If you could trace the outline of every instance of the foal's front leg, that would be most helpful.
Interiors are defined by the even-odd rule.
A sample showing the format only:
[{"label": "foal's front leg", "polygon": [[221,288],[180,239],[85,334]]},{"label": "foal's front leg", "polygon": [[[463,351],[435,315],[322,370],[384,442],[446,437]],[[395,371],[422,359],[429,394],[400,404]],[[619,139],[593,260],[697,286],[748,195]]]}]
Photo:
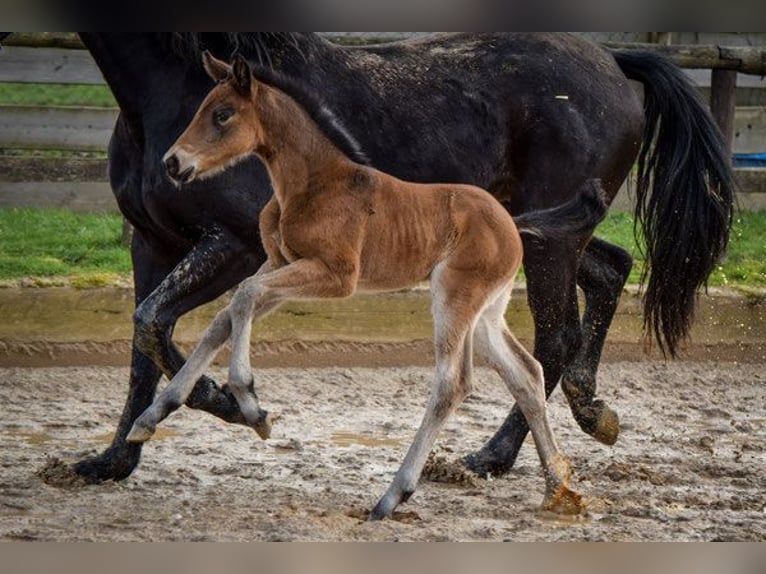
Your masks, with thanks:
[{"label": "foal's front leg", "polygon": [[[158,424],[185,403],[194,388],[196,382],[207,369],[232,332],[232,321],[231,304],[220,311],[206,330],[197,346],[182,367],[164,390],[144,412],[135,421],[126,439],[128,442],[137,443],[145,442],[152,436]],[[251,308],[251,316],[255,313],[262,315],[268,313],[278,305],[278,301],[255,301]],[[266,262],[255,275],[245,280],[240,286],[238,293],[271,269],[270,262]]]},{"label": "foal's front leg", "polygon": [[277,307],[282,300],[273,293],[261,287],[261,277],[255,277],[242,284],[234,296],[229,308],[232,326],[231,345],[231,354],[228,383],[233,394],[248,425],[252,427],[263,440],[269,439],[274,421],[279,417],[271,415],[260,407],[255,389],[250,360],[250,346],[252,323]]}]

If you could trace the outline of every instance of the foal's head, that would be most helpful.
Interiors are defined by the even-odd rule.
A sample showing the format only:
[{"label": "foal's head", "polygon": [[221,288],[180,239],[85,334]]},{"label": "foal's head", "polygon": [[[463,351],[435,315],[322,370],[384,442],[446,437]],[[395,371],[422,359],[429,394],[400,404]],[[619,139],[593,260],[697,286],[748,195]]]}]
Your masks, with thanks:
[{"label": "foal's head", "polygon": [[231,65],[215,58],[208,52],[203,52],[204,69],[217,84],[205,98],[188,127],[168,151],[163,158],[169,177],[178,185],[209,177],[225,169],[255,151],[261,141],[261,131],[254,105],[254,99],[259,85],[253,81],[251,67],[240,55],[236,56]]}]

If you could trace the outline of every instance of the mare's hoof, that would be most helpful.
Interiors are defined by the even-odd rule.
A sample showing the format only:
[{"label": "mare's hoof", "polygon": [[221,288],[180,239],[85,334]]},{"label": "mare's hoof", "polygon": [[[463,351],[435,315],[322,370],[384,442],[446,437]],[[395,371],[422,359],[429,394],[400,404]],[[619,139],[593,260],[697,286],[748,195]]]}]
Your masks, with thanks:
[{"label": "mare's hoof", "polygon": [[155,427],[153,426],[141,424],[139,419],[133,425],[129,433],[126,438],[126,442],[133,443],[143,443],[149,440],[155,432]]},{"label": "mare's hoof", "polygon": [[506,475],[511,469],[515,461],[518,449],[516,449],[506,457],[496,457],[490,454],[486,454],[484,449],[466,455],[463,459],[463,463],[466,468],[482,479],[486,479],[490,476],[495,477],[500,477]]},{"label": "mare's hoof", "polygon": [[566,485],[561,485],[555,492],[546,495],[541,508],[544,511],[566,516],[573,516],[585,514],[586,508],[581,495],[567,487]]},{"label": "mare's hoof", "polygon": [[612,409],[606,405],[603,401],[597,400],[593,405],[595,423],[590,434],[597,440],[602,443],[610,446],[615,444],[619,435],[620,429],[618,414]]},{"label": "mare's hoof", "polygon": [[276,414],[271,414],[263,410],[263,413],[259,421],[253,424],[252,426],[258,435],[262,440],[266,440],[270,438],[273,425],[281,416]]},{"label": "mare's hoof", "polygon": [[605,404],[603,400],[592,400],[592,388],[589,393],[586,388],[575,383],[576,377],[572,378],[564,377],[561,384],[575,418],[582,430],[603,444],[611,446],[616,443],[619,433],[619,418],[616,412]]}]

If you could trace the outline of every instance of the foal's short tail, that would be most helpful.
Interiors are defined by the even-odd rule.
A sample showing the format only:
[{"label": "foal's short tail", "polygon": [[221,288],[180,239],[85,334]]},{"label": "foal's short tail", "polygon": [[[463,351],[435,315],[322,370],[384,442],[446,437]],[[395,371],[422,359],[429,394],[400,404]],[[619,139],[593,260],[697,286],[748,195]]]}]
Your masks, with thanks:
[{"label": "foal's short tail", "polygon": [[604,218],[607,210],[607,205],[605,201],[605,194],[599,179],[592,179],[585,182],[576,196],[569,201],[557,207],[541,210],[528,212],[513,218],[521,234],[532,235],[547,241],[555,241],[574,236],[590,235],[594,229]]},{"label": "foal's short tail", "polygon": [[662,351],[674,356],[679,342],[687,335],[693,318],[697,289],[704,285],[727,246],[732,218],[734,180],[722,137],[698,91],[679,68],[663,57],[649,52],[631,51],[614,51],[615,60],[627,77],[642,82],[645,89],[645,124],[643,141],[638,160],[636,203],[636,228],[645,241],[646,266],[643,279],[647,279],[644,305],[645,329],[654,334]]}]

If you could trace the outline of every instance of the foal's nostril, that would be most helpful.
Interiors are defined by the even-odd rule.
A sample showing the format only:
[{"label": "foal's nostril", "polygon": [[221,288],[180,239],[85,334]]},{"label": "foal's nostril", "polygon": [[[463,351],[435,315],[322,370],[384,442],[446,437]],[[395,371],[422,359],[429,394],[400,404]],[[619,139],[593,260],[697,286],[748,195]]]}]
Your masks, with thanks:
[{"label": "foal's nostril", "polygon": [[176,156],[172,155],[165,160],[165,165],[167,172],[170,177],[175,179],[179,175],[180,164]]}]

